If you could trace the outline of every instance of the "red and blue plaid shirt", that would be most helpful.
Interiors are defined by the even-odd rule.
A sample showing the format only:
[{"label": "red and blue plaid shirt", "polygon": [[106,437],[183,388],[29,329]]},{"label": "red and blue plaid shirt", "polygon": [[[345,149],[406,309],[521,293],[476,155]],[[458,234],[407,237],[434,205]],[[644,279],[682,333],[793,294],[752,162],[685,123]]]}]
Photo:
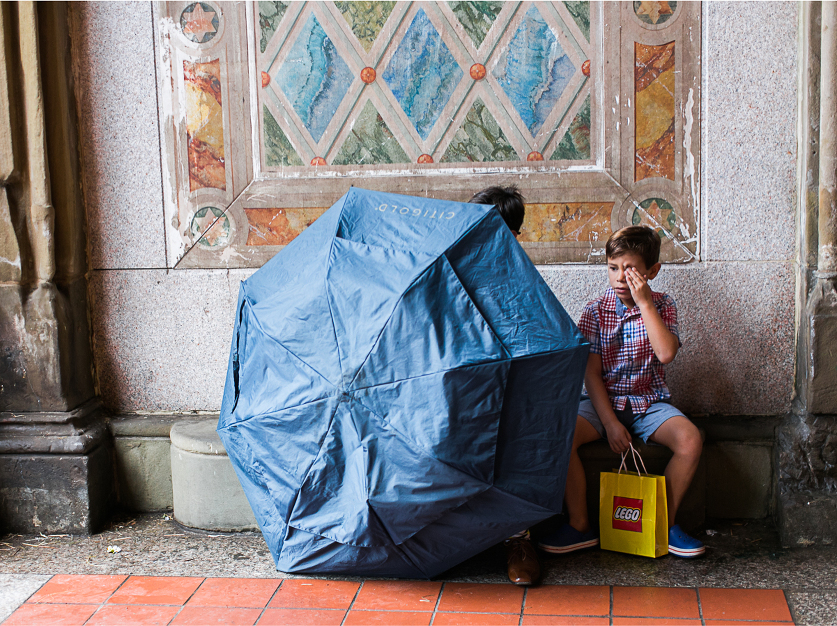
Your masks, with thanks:
[{"label": "red and blue plaid shirt", "polygon": [[[590,344],[590,353],[601,354],[603,380],[614,410],[623,410],[630,399],[632,413],[643,414],[653,402],[670,400],[671,394],[665,382],[664,367],[654,353],[638,306],[628,309],[619,299],[611,287],[602,296],[586,305],[582,313],[578,326]],[[652,299],[667,329],[679,338],[677,327],[677,312],[674,300],[665,293],[652,292]]]}]

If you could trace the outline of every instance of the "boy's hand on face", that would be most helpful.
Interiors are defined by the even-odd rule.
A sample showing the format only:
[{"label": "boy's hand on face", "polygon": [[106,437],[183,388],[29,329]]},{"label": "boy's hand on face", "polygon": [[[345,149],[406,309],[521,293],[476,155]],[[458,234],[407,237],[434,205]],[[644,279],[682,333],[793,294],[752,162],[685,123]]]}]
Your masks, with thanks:
[{"label": "boy's hand on face", "polygon": [[631,292],[632,299],[634,300],[635,304],[641,307],[649,305],[653,303],[651,290],[648,281],[647,276],[641,274],[634,268],[630,267],[625,270],[626,281]]},{"label": "boy's hand on face", "polygon": [[609,445],[612,451],[620,454],[629,449],[629,445],[632,440],[630,433],[622,423],[615,419],[614,422],[605,426]]}]

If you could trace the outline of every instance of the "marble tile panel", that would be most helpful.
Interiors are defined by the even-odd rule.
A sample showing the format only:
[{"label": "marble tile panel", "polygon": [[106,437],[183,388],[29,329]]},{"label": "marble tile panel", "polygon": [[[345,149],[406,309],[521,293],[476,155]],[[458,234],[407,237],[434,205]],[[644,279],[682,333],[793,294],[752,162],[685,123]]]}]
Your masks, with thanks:
[{"label": "marble tile panel", "polygon": [[590,134],[591,118],[591,111],[590,96],[588,95],[557,147],[551,158],[553,160],[586,160],[591,158]]},{"label": "marble tile panel", "polygon": [[384,26],[395,5],[393,1],[375,1],[362,0],[358,1],[337,1],[333,3],[339,9],[363,48],[366,52],[370,51],[374,43]]},{"label": "marble tile panel", "polygon": [[705,2],[703,6],[702,87],[702,191],[704,219],[703,237],[706,260],[790,259],[794,253],[794,221],[795,203],[797,95],[797,4],[786,2],[737,3],[733,2]]},{"label": "marble tile panel", "polygon": [[605,242],[611,233],[611,215],[614,203],[578,202],[576,203],[534,203],[526,205],[526,215],[519,238],[519,242]]},{"label": "marble tile panel", "polygon": [[514,161],[520,158],[507,139],[501,128],[482,100],[477,98],[447,148],[440,162],[475,162]]},{"label": "marble tile panel", "polygon": [[0,576],[0,622],[4,620],[11,614],[51,577],[47,575],[29,574],[14,574],[2,573]]},{"label": "marble tile panel", "polygon": [[91,266],[96,269],[165,267],[164,217],[162,204],[161,165],[156,88],[154,39],[151,3],[136,2],[132,3],[73,3],[70,7],[70,23],[75,85],[80,127],[79,134],[82,156],[82,184],[87,212],[87,229]]},{"label": "marble tile panel", "polygon": [[222,397],[240,280],[252,274],[252,270],[184,270],[167,272],[163,270],[92,272],[90,279],[91,306],[94,350],[100,392],[107,407],[116,411],[167,411],[218,410]]},{"label": "marble tile panel", "polygon": [[226,189],[225,154],[221,84],[221,67],[219,59],[204,63],[184,61],[183,66],[190,191],[206,188]]},{"label": "marble tile panel", "polygon": [[674,180],[675,176],[674,160],[675,155],[674,136],[675,112],[675,41],[666,44],[655,46],[635,42],[635,96],[636,102],[635,125],[635,181],[656,177]]},{"label": "marble tile panel", "polygon": [[304,164],[292,144],[266,105],[263,106],[265,161],[267,166],[300,166]]},{"label": "marble tile panel", "polygon": [[396,139],[372,102],[367,101],[354,123],[349,134],[332,163],[334,165],[386,163],[390,164],[401,163],[409,163],[410,159]]},{"label": "marble tile panel", "polygon": [[451,9],[477,49],[480,47],[503,7],[503,3],[498,0],[480,2],[472,1],[457,1],[448,3]]},{"label": "marble tile panel", "polygon": [[[651,285],[655,290],[668,292],[677,302],[680,334],[683,345],[674,362],[667,367],[667,381],[672,392],[674,404],[689,414],[767,415],[789,411],[793,384],[794,362],[794,278],[791,263],[730,263],[666,265]],[[578,320],[585,303],[595,298],[608,287],[604,267],[563,267],[540,267],[545,279],[574,320]]]}]

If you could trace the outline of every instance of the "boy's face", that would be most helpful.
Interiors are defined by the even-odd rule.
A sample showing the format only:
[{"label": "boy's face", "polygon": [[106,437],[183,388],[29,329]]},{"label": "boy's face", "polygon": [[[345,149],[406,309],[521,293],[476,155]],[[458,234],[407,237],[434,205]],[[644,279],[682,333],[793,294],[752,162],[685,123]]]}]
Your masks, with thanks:
[{"label": "boy's face", "polygon": [[641,255],[634,252],[626,252],[616,257],[608,257],[607,262],[609,283],[623,304],[630,308],[635,305],[626,276],[627,268],[632,268],[649,280],[653,279],[659,271],[661,264],[657,263],[648,269]]}]

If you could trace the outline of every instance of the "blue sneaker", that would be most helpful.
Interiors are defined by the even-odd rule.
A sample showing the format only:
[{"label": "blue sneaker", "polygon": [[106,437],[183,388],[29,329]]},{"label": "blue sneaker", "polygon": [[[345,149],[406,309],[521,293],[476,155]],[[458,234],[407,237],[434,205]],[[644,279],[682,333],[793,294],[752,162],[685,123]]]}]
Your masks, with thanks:
[{"label": "blue sneaker", "polygon": [[669,529],[669,553],[682,558],[694,558],[705,554],[705,547],[703,543],[686,534],[677,524]]},{"label": "blue sneaker", "polygon": [[594,547],[599,544],[599,539],[596,532],[592,529],[582,533],[574,528],[567,522],[563,526],[553,533],[543,538],[538,545],[544,551],[555,554],[562,554]]}]

